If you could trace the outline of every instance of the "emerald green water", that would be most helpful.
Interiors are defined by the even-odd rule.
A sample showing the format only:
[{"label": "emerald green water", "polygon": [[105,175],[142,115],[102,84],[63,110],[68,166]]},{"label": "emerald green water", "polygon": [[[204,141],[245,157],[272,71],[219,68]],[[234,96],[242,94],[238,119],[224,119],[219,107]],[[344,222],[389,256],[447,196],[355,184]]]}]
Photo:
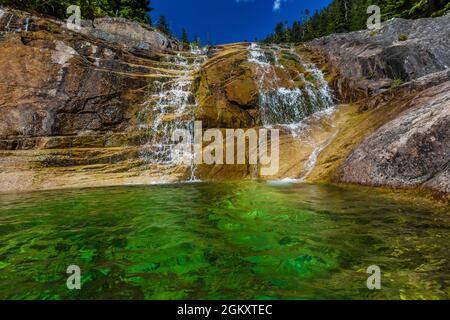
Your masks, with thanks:
[{"label": "emerald green water", "polygon": [[[448,206],[414,198],[407,194],[381,192],[373,189],[301,184],[280,185],[263,182],[241,182],[237,183],[201,183],[155,186],[104,188],[0,195],[0,299],[330,299],[449,299],[450,214]],[[82,276],[82,290],[70,290],[66,288],[67,266],[80,265]],[[382,290],[368,291],[366,268],[371,265],[379,265],[382,273]]]}]

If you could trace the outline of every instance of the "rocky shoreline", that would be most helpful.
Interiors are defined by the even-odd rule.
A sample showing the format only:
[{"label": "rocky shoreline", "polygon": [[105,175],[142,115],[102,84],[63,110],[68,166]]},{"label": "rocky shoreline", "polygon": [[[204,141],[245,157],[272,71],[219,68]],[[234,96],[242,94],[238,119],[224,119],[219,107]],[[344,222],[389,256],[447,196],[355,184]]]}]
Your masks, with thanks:
[{"label": "rocky shoreline", "polygon": [[[67,29],[63,22],[6,8],[0,8],[0,145],[0,192],[132,184],[160,183],[162,175],[167,183],[184,180],[188,174],[185,167],[170,167],[146,163],[140,156],[142,147],[148,139],[149,131],[145,129],[143,115],[151,103],[151,94],[157,84],[169,82],[186,71],[176,61],[181,57],[186,61],[197,58],[177,42],[146,26],[123,19],[104,18],[83,23],[83,28],[77,32]],[[342,103],[333,114],[319,120],[310,120],[310,138],[294,140],[285,135],[281,152],[282,167],[278,178],[299,178],[309,171],[307,181],[346,183],[380,186],[418,188],[432,191],[450,200],[450,16],[413,20],[394,19],[383,24],[382,29],[375,34],[367,30],[330,36],[294,47],[295,55],[318,66]],[[219,46],[212,49],[198,72],[192,71],[193,93],[198,104],[194,111],[195,118],[203,121],[206,128],[248,128],[260,126],[260,108],[254,67],[247,62],[247,43]],[[302,88],[305,84],[294,75],[307,73],[297,60],[287,53],[293,48],[283,48],[282,58],[274,72],[283,87]],[[231,167],[200,167],[198,172],[202,180],[242,179],[259,178],[249,166]],[[311,143],[324,146],[311,170],[305,169],[312,154]],[[399,40],[406,33],[406,40]]]},{"label": "rocky shoreline", "polygon": [[[384,23],[380,31],[373,33],[365,30],[351,33],[334,35],[312,41],[308,45],[324,54],[327,60],[340,73],[333,85],[343,101],[355,102],[361,111],[367,113],[375,125],[369,130],[363,125],[355,123],[356,130],[364,130],[366,137],[359,140],[347,157],[340,164],[332,178],[336,182],[379,186],[402,187],[419,187],[425,190],[430,189],[449,198],[450,186],[449,172],[450,150],[450,24],[450,15],[441,17],[414,20],[394,19]],[[376,117],[386,118],[382,121],[377,121]],[[400,35],[406,35],[405,39],[399,40]]]}]

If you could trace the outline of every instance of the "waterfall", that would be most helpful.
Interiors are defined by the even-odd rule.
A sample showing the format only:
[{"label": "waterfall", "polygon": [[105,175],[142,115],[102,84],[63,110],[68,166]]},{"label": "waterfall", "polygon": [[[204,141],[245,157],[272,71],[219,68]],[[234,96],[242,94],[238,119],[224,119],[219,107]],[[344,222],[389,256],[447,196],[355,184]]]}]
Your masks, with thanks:
[{"label": "waterfall", "polygon": [[[193,91],[193,85],[195,74],[206,59],[202,50],[193,47],[190,52],[180,52],[175,55],[165,55],[162,62],[167,69],[163,70],[162,78],[154,83],[150,89],[146,103],[144,108],[141,112],[141,117],[147,118],[147,122],[143,125],[148,134],[148,139],[143,146],[140,156],[146,163],[173,168],[186,160],[181,158],[176,153],[176,144],[171,140],[172,134],[175,130],[187,130],[193,136],[194,113],[197,103]],[[194,153],[189,155],[183,154],[191,164],[188,169],[189,171],[189,180],[195,180],[195,174]]]},{"label": "waterfall", "polygon": [[[324,142],[319,142],[311,137],[310,120],[314,118],[319,119],[328,115],[334,110],[334,103],[331,90],[322,73],[314,64],[303,62],[301,56],[292,48],[276,46],[264,46],[253,43],[248,48],[248,61],[256,67],[256,80],[259,92],[260,123],[266,127],[276,126],[287,129],[287,133],[293,137],[312,147],[312,151],[307,160],[303,165],[303,172],[300,179],[292,179],[288,181],[304,181],[315,167],[318,156],[331,142],[336,135],[337,131],[328,139]],[[285,68],[283,64],[287,59],[298,68]]]},{"label": "waterfall", "polygon": [[[297,124],[307,117],[316,112],[333,107],[333,101],[331,91],[321,72],[315,65],[310,63],[306,64],[302,63],[301,58],[293,49],[287,49],[276,46],[267,46],[263,47],[253,42],[248,49],[248,60],[256,66],[256,75],[259,88],[261,122],[264,126],[279,125],[288,125]],[[298,63],[303,65],[304,73],[298,72],[297,76],[294,80],[287,72],[280,61],[280,54],[287,54]],[[284,77],[288,79],[290,83],[283,82],[279,75],[280,72],[284,73]],[[296,84],[299,80],[303,85],[302,89]],[[285,85],[289,83],[289,88]]]},{"label": "waterfall", "polygon": [[[193,142],[194,133],[195,111],[198,106],[194,92],[194,83],[197,73],[207,58],[207,52],[199,48],[192,48],[188,51],[161,54],[161,59],[155,69],[157,74],[152,76],[157,78],[151,85],[143,108],[138,115],[141,128],[146,132],[140,153],[140,158],[146,162],[153,171],[164,179],[174,173],[184,172],[181,178],[192,181],[196,180],[196,166],[194,162],[194,151],[180,153],[177,142],[172,141],[172,134],[177,130],[188,131]],[[285,132],[290,132],[293,137],[307,134],[307,124],[306,119],[332,109],[334,104],[331,91],[320,70],[313,64],[303,62],[301,57],[291,48],[272,46],[261,46],[257,44],[251,44],[248,48],[248,61],[254,66],[255,78],[259,92],[259,114],[261,124],[266,127],[279,126],[286,128]],[[314,145],[315,151],[304,168],[309,173],[317,156],[324,147]],[[295,68],[286,65],[286,59],[295,64]]]}]

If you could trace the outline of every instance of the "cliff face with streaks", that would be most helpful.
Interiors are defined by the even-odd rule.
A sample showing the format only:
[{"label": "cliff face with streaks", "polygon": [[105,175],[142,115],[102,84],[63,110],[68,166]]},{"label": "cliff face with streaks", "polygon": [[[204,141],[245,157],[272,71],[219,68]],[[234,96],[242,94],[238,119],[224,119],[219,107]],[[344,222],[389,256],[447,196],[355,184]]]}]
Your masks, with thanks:
[{"label": "cliff face with streaks", "polygon": [[[329,148],[335,148],[335,154],[344,147],[345,152],[333,165],[332,180],[339,182],[398,187],[408,186],[428,188],[448,194],[450,189],[449,171],[450,151],[450,97],[449,93],[450,79],[450,15],[441,17],[414,20],[394,19],[386,22],[378,32],[374,33],[363,31],[334,35],[315,40],[307,44],[312,48],[321,51],[326,57],[327,61],[339,71],[340,76],[335,78],[334,87],[344,101],[355,101],[358,105],[359,115],[347,124],[346,132],[339,137],[342,141],[337,141]],[[342,146],[344,141],[352,147]]]},{"label": "cliff face with streaks", "polygon": [[[450,71],[449,16],[411,21],[396,19],[388,22],[375,34],[364,31],[330,36],[297,46],[268,46],[246,43],[231,44],[204,50],[191,50],[147,26],[121,19],[105,18],[84,22],[80,31],[69,30],[63,22],[1,7],[0,18],[0,191],[6,191],[166,182],[199,179],[295,178],[313,181],[354,183],[367,185],[426,188],[448,195],[450,188],[449,170],[450,150]],[[175,163],[171,155],[174,145],[166,136],[176,129],[189,129],[194,120],[202,120],[203,129],[256,128],[268,127],[280,129],[280,171],[273,177],[262,177],[256,165],[192,165]]]}]

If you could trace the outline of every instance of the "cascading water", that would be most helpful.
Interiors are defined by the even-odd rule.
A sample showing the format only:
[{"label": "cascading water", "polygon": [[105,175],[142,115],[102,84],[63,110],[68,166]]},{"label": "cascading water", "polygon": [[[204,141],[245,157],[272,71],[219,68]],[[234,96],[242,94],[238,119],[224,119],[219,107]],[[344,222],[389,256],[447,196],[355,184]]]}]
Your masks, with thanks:
[{"label": "cascading water", "polygon": [[[292,137],[300,139],[312,147],[312,151],[304,166],[301,180],[305,179],[313,170],[318,156],[325,147],[330,143],[334,136],[324,142],[319,144],[310,137],[309,127],[306,120],[313,116],[321,117],[333,110],[334,103],[331,91],[321,71],[312,63],[303,63],[299,54],[293,48],[283,48],[279,46],[263,46],[253,43],[248,48],[248,60],[255,65],[259,95],[260,120],[262,125],[266,127],[276,126],[287,129]],[[302,68],[297,72],[293,78],[292,74],[293,67],[290,74],[285,66],[284,68],[282,58],[287,58]]]},{"label": "cascading water", "polygon": [[[194,75],[199,69],[206,57],[203,50],[192,48],[190,52],[181,52],[176,55],[168,55],[164,57],[163,61],[167,67],[168,76],[163,78],[164,80],[156,81],[150,90],[148,98],[142,113],[150,115],[149,120],[143,127],[148,131],[150,137],[143,147],[141,153],[141,158],[148,163],[173,168],[182,163],[190,162],[188,177],[189,175],[189,180],[195,180],[195,167],[193,154],[183,154],[181,155],[176,153],[176,142],[172,141],[172,134],[177,130],[184,130],[193,136],[194,112],[197,105],[193,91],[193,85]],[[189,157],[189,159],[181,158],[183,157]]]},{"label": "cascading water", "polygon": [[[266,126],[277,125],[287,125],[296,124],[315,112],[330,108],[334,105],[330,89],[321,72],[314,64],[303,64],[304,69],[304,73],[298,72],[296,79],[294,79],[285,71],[283,66],[280,62],[279,55],[286,51],[297,63],[301,63],[301,58],[293,49],[283,49],[277,46],[269,46],[264,48],[253,42],[248,49],[249,53],[249,61],[255,64],[257,75],[257,82],[259,86],[260,104],[261,123]],[[281,71],[289,80],[291,87],[287,88],[278,75]],[[295,85],[295,81],[300,81],[304,87],[302,89]]]},{"label": "cascading water", "polygon": [[[141,150],[140,156],[150,167],[155,169],[161,177],[160,181],[166,181],[165,176],[172,175],[173,171],[180,172],[180,167],[186,167],[186,171],[183,175],[184,179],[192,181],[196,179],[195,175],[194,152],[179,153],[178,143],[172,140],[172,134],[179,129],[189,133],[192,139],[194,134],[195,111],[197,104],[193,90],[195,74],[206,59],[206,53],[199,49],[193,49],[189,52],[182,52],[163,55],[157,69],[159,81],[154,81],[149,91],[148,98],[142,111],[143,116],[142,125],[147,134]],[[259,92],[260,121],[263,126],[268,127],[276,126],[283,128],[293,136],[307,136],[307,125],[304,120],[312,116],[331,110],[334,105],[331,92],[321,72],[313,63],[303,63],[301,57],[291,48],[272,46],[261,46],[253,43],[248,49],[248,60],[253,64]],[[314,151],[305,167],[305,171],[310,172],[323,145],[316,145],[311,142]],[[287,56],[294,62],[298,68],[294,68],[285,66]],[[303,139],[307,144],[311,140]]]}]

